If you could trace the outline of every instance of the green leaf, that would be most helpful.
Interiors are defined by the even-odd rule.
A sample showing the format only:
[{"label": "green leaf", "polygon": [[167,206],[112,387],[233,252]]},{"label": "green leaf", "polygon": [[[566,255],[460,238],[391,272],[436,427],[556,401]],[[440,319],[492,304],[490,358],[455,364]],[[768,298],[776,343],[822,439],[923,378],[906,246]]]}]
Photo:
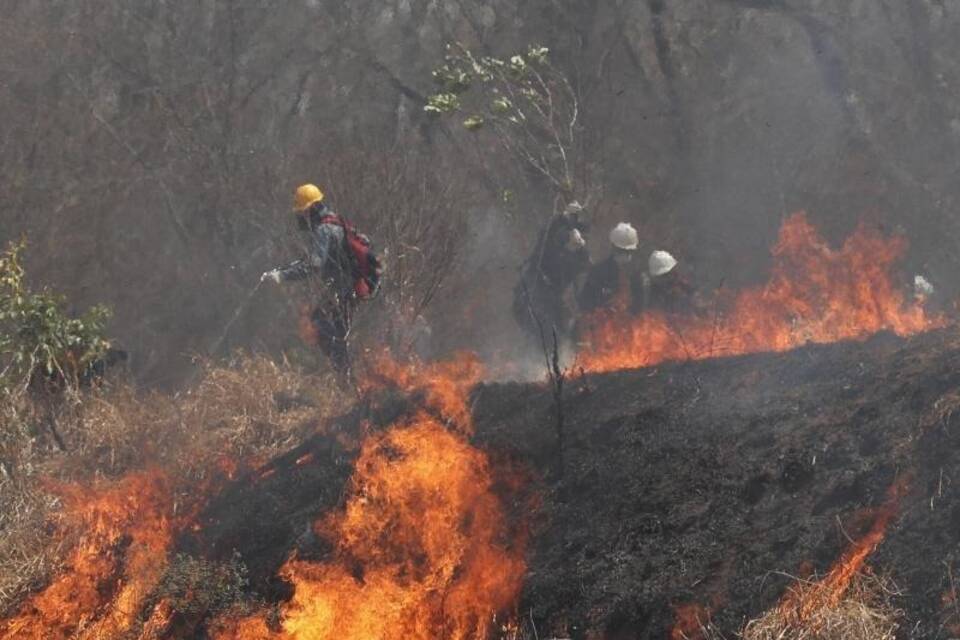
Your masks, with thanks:
[{"label": "green leaf", "polygon": [[450,93],[442,93],[429,96],[427,104],[424,108],[425,111],[440,114],[451,113],[459,110],[461,105],[459,97]]},{"label": "green leaf", "polygon": [[35,370],[45,370],[51,375],[65,367],[67,376],[79,374],[78,369],[104,354],[108,344],[102,334],[106,321],[110,316],[110,310],[102,305],[94,306],[79,318],[71,317],[64,310],[66,303],[64,297],[48,290],[33,293],[24,284],[20,256],[24,246],[23,241],[10,245],[0,256],[0,329],[0,368],[6,368],[6,374],[0,382],[0,392],[10,393],[12,388],[20,386]]},{"label": "green leaf", "polygon": [[532,45],[527,52],[527,59],[532,63],[542,65],[546,63],[549,50],[547,47]]},{"label": "green leaf", "polygon": [[494,112],[499,113],[504,113],[509,112],[512,107],[510,100],[504,97],[501,97],[494,100],[492,104],[492,108]]},{"label": "green leaf", "polygon": [[464,120],[463,125],[467,130],[474,131],[479,129],[484,126],[485,122],[482,116],[477,115],[473,115]]}]

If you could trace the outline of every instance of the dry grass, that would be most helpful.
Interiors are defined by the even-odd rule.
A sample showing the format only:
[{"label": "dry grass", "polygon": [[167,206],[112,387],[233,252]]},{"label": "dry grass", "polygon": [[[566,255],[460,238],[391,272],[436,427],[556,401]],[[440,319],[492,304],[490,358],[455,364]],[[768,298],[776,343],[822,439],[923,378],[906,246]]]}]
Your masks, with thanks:
[{"label": "dry grass", "polygon": [[940,397],[933,405],[930,410],[921,416],[920,421],[920,426],[925,429],[929,429],[938,426],[946,427],[950,422],[954,415],[960,408],[960,390],[953,389],[947,392]]},{"label": "dry grass", "polygon": [[[182,487],[192,487],[226,459],[256,464],[292,447],[309,434],[323,428],[325,419],[343,412],[354,399],[351,393],[341,390],[332,378],[308,375],[286,364],[278,364],[264,357],[239,356],[227,366],[202,364],[202,376],[196,386],[175,396],[137,392],[122,385],[61,399],[56,404],[40,403],[26,398],[6,399],[0,411],[0,617],[28,591],[37,587],[56,569],[63,542],[52,535],[60,501],[43,489],[43,479],[86,482],[99,477],[117,477],[148,466],[164,468]],[[47,426],[52,420],[69,449],[62,453],[54,445]]]},{"label": "dry grass", "polygon": [[0,615],[10,603],[15,602],[25,593],[41,584],[45,578],[59,566],[60,548],[47,536],[45,524],[48,517],[56,508],[57,500],[35,489],[31,482],[7,477],[0,479]]},{"label": "dry grass", "polygon": [[[896,591],[890,581],[870,574],[860,574],[855,577],[842,597],[835,603],[827,603],[811,609],[805,609],[806,615],[799,617],[791,607],[777,606],[758,618],[750,621],[744,628],[740,636],[745,640],[894,640],[903,613],[892,604]],[[801,581],[791,588],[790,599],[794,602],[806,602],[811,594],[816,594],[818,583]]]},{"label": "dry grass", "polygon": [[[855,576],[841,598],[835,604],[822,600],[822,585],[816,581],[798,580],[780,603],[759,617],[750,621],[733,637],[720,631],[709,618],[697,619],[696,623],[679,632],[676,627],[670,637],[676,640],[728,640],[732,637],[743,640],[894,640],[904,612],[895,607],[893,600],[899,594],[891,580],[868,573],[860,573]],[[798,602],[805,615],[798,616]]]}]

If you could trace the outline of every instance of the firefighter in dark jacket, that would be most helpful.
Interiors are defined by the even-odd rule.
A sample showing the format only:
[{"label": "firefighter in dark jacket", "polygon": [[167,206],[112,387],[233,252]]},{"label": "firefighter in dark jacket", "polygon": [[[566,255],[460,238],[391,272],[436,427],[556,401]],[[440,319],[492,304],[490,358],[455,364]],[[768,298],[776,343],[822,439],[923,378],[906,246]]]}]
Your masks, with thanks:
[{"label": "firefighter in dark jacket", "polygon": [[631,224],[622,221],[612,229],[609,236],[612,252],[608,258],[592,266],[576,299],[581,313],[589,314],[600,309],[613,307],[617,303],[621,304],[625,310],[631,307],[631,299],[639,289],[636,270],[633,260],[639,244],[638,233]]},{"label": "firefighter in dark jacket", "polygon": [[369,239],[355,231],[350,223],[330,210],[324,203],[324,193],[314,184],[304,184],[295,191],[294,209],[300,229],[307,234],[307,257],[264,273],[260,281],[272,281],[276,283],[314,278],[319,282],[320,300],[314,307],[309,318],[313,336],[322,351],[329,357],[334,368],[343,375],[350,377],[350,362],[348,343],[352,316],[357,300],[372,298],[378,292],[382,270],[381,262],[371,249]]},{"label": "firefighter in dark jacket", "polygon": [[695,312],[699,307],[699,299],[694,288],[687,277],[678,267],[678,262],[670,252],[658,250],[652,253],[648,260],[648,270],[642,275],[643,294],[639,304],[635,304],[635,312],[658,311],[670,314],[687,314]]},{"label": "firefighter in dark jacket", "polygon": [[551,339],[552,331],[556,330],[560,339],[568,339],[572,328],[573,314],[566,301],[566,296],[579,276],[589,268],[590,260],[586,244],[587,225],[583,206],[574,200],[562,212],[554,215],[543,229],[531,255],[521,269],[520,280],[514,290],[513,314],[517,322],[539,348],[543,339]]}]

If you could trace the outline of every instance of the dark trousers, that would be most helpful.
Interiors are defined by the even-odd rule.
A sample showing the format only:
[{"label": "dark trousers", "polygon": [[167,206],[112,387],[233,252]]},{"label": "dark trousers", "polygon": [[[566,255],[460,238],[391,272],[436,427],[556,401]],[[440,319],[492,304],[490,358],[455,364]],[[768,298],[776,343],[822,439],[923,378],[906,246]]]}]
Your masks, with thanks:
[{"label": "dark trousers", "polygon": [[569,337],[570,323],[569,314],[563,301],[563,293],[546,287],[526,288],[522,283],[514,290],[513,312],[515,320],[539,351],[545,339],[548,348],[552,343],[553,330],[556,330],[560,340]]},{"label": "dark trousers", "polygon": [[352,309],[349,302],[340,302],[335,304],[319,305],[312,311],[310,319],[319,348],[330,360],[333,367],[338,373],[349,377],[351,373],[351,362],[348,346],[348,338],[350,333]]}]

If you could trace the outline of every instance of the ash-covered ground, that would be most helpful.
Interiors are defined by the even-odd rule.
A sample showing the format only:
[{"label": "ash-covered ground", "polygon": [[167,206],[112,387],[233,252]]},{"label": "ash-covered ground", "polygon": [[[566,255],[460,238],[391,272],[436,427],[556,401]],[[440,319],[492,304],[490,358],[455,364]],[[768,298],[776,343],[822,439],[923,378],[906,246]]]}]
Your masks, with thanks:
[{"label": "ash-covered ground", "polygon": [[[485,384],[474,390],[475,441],[506,474],[522,470],[530,479],[521,490],[503,488],[515,529],[530,527],[529,570],[519,612],[536,623],[542,638],[552,633],[608,638],[665,638],[673,624],[676,606],[695,603],[710,609],[716,626],[731,636],[748,620],[777,603],[796,576],[825,573],[855,539],[872,526],[875,512],[895,482],[906,488],[884,540],[868,562],[873,571],[891,576],[903,592],[894,602],[903,609],[902,638],[949,638],[954,621],[949,596],[960,539],[960,422],[951,412],[960,405],[960,337],[950,328],[906,340],[882,334],[868,341],[808,346],[792,352],[663,365],[650,369],[570,378],[565,388],[563,470],[557,448],[556,407],[548,384]],[[332,425],[290,454],[269,464],[267,474],[242,478],[206,509],[201,532],[180,541],[181,550],[224,557],[238,550],[251,571],[251,588],[269,600],[287,598],[289,591],[275,573],[291,550],[322,557],[328,544],[308,531],[314,518],[341,503],[364,420],[369,430],[392,423],[412,406],[399,395],[384,394]]]}]

